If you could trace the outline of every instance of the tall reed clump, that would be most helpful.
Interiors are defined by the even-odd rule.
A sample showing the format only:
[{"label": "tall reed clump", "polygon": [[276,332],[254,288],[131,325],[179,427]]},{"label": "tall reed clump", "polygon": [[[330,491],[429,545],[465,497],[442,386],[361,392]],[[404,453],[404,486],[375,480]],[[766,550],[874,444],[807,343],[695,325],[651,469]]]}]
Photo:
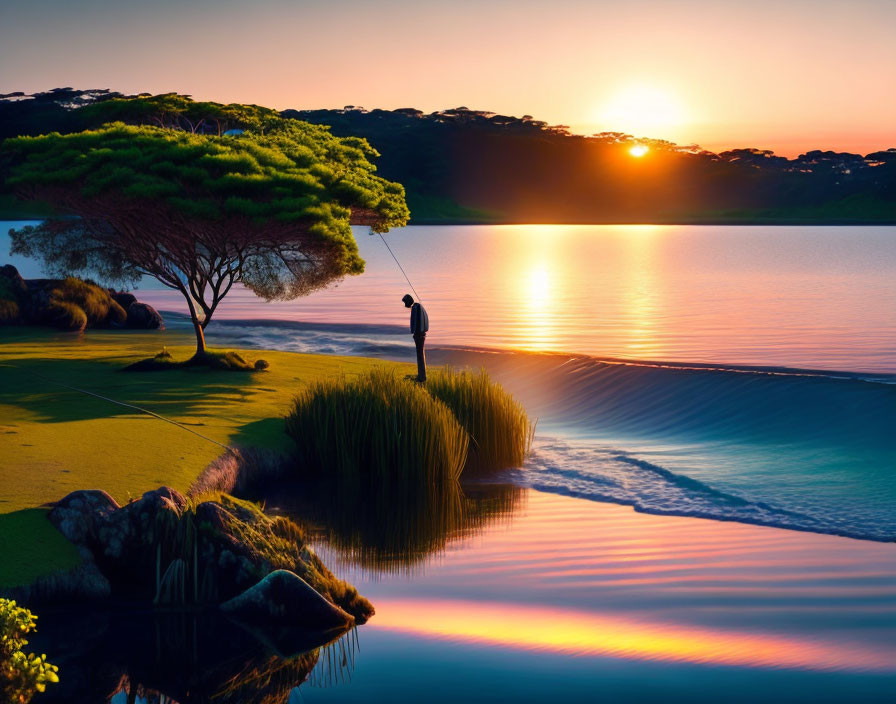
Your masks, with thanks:
[{"label": "tall reed clump", "polygon": [[530,421],[523,406],[500,385],[492,381],[485,370],[474,371],[468,370],[459,371],[443,368],[430,375],[426,383],[426,390],[435,398],[447,405],[468,433],[471,439],[467,465],[468,469],[482,471],[495,470],[521,466],[531,446],[535,428],[534,422]]},{"label": "tall reed clump", "polygon": [[424,481],[428,486],[441,486],[444,482],[457,480],[465,464],[468,442],[467,434],[449,409],[419,386],[384,368],[377,368],[355,379],[342,378],[315,383],[299,393],[286,420],[286,431],[296,442],[299,466],[317,476],[336,479],[345,490],[368,491],[400,491]]}]

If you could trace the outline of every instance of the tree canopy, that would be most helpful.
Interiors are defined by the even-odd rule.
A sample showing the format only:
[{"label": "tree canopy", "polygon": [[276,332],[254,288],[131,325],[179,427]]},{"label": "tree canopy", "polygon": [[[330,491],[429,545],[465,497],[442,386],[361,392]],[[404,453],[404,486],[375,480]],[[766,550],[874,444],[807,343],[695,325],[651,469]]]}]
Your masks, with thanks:
[{"label": "tree canopy", "polygon": [[[152,104],[171,107],[162,125],[137,125],[115,122],[96,129],[63,135],[58,133],[7,139],[2,153],[11,164],[8,183],[21,198],[45,201],[79,219],[53,219],[12,233],[14,251],[40,257],[58,273],[93,273],[106,280],[152,276],[185,296],[195,322],[200,350],[205,346],[200,333],[233,283],[240,282],[265,299],[291,299],[364,269],[350,226],[364,223],[380,233],[405,224],[409,217],[402,186],[378,177],[371,162],[378,154],[364,139],[335,137],[326,128],[283,118],[245,106],[212,106],[214,114],[242,115],[239,123],[249,128],[240,134],[226,136],[217,125],[211,135],[184,128],[177,111],[187,107],[193,127],[209,124],[199,105],[163,96]],[[138,97],[135,112],[142,113],[151,102]],[[122,112],[117,99],[97,104]]]}]

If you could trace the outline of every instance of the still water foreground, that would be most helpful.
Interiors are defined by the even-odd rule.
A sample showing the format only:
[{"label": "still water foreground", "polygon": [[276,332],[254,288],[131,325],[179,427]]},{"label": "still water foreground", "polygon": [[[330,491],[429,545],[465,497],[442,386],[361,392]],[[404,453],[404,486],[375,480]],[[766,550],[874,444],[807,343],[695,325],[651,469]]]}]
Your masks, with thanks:
[{"label": "still water foreground", "polygon": [[509,487],[468,487],[464,518],[419,522],[416,533],[395,533],[398,523],[349,535],[333,516],[315,516],[319,550],[340,575],[351,579],[378,608],[373,620],[333,644],[289,654],[227,624],[153,618],[107,626],[107,638],[95,623],[92,646],[84,622],[47,612],[36,644],[66,675],[51,699],[65,702],[79,683],[99,701],[165,701],[307,702],[364,701],[541,701],[557,696],[572,701],[888,701],[896,682],[896,553],[890,544],[698,519],[642,515],[621,507]]}]

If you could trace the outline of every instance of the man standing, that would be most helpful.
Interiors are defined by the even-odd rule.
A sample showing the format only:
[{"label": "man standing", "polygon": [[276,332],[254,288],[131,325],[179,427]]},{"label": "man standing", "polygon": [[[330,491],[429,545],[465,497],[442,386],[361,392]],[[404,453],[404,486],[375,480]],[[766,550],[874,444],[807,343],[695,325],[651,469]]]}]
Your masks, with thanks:
[{"label": "man standing", "polygon": [[410,294],[406,294],[402,299],[406,307],[411,309],[410,320],[410,328],[416,347],[418,373],[417,382],[426,382],[426,368],[424,348],[425,337],[429,327],[428,315],[424,307],[418,302],[415,303],[413,298]]}]

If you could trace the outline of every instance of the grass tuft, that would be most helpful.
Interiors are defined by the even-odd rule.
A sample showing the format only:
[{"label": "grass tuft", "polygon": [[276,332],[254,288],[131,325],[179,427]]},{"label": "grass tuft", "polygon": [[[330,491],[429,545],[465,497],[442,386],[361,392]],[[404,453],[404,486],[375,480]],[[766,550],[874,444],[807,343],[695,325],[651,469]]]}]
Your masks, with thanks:
[{"label": "grass tuft", "polygon": [[392,371],[380,366],[356,379],[334,379],[318,382],[299,393],[286,420],[286,432],[296,443],[299,466],[314,475],[332,477],[343,487],[363,492],[390,490],[416,484],[422,480],[431,485],[441,486],[445,481],[457,481],[465,463],[468,443],[467,435],[448,408],[416,384],[408,382]]},{"label": "grass tuft", "polygon": [[467,469],[479,471],[489,471],[521,466],[530,448],[536,425],[530,421],[523,406],[501,386],[491,380],[485,370],[474,372],[470,370],[457,371],[446,367],[430,375],[425,386],[427,391],[450,408],[470,436],[470,444],[467,462]]},{"label": "grass tuft", "polygon": [[259,360],[254,363],[249,362],[238,352],[226,350],[207,350],[183,361],[176,361],[166,349],[151,358],[144,359],[125,367],[124,371],[161,371],[184,368],[201,367],[217,370],[232,371],[264,371],[270,366],[265,360]]}]

